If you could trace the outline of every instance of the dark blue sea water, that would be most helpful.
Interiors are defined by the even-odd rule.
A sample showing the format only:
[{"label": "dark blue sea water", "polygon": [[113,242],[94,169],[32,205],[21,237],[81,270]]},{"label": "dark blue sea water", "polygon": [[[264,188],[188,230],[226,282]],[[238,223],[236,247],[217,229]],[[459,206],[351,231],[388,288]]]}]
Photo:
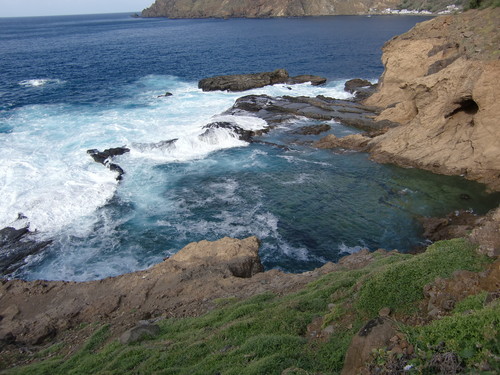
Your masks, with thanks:
[{"label": "dark blue sea water", "polygon": [[[324,95],[341,98],[350,96],[342,91],[344,80],[357,77],[376,80],[383,68],[380,62],[382,43],[426,18],[397,16],[206,20],[133,19],[126,14],[0,19],[0,197],[0,226],[29,224],[40,238],[54,241],[44,252],[27,260],[27,264],[11,276],[25,278],[85,280],[105,277],[148,267],[193,241],[256,235],[262,240],[261,254],[265,267],[294,271],[305,271],[363,247],[408,250],[423,243],[418,217],[444,214],[457,209],[472,209],[480,213],[498,203],[498,196],[487,196],[482,186],[456,177],[438,176],[422,171],[375,164],[365,154],[334,152],[294,143],[290,151],[262,144],[245,144],[223,129],[208,140],[200,136],[203,124],[228,118],[218,116],[243,94],[218,92],[204,93],[197,89],[197,80],[212,75],[266,71],[285,67],[292,75],[315,74],[329,78],[327,86],[296,85],[292,91],[281,85],[250,91],[272,95]],[[94,162],[85,151],[91,148],[101,149],[127,145],[132,151],[115,160],[127,172],[118,184],[115,173]],[[263,140],[281,143],[293,142],[292,129],[317,122],[301,120],[273,130]],[[259,129],[266,124],[255,117],[230,118],[246,129]],[[357,131],[330,121],[334,135],[350,134]],[[174,148],[165,147],[157,142],[178,138]],[[22,223],[15,220],[20,212],[27,217]],[[157,98],[167,91],[174,93],[170,98]],[[459,199],[464,192],[473,198],[466,201]]]}]

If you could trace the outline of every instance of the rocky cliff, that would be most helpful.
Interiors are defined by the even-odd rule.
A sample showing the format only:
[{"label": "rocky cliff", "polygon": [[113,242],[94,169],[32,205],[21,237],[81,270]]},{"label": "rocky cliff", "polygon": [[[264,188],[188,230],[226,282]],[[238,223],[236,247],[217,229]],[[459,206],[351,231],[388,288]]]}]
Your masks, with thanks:
[{"label": "rocky cliff", "polygon": [[195,18],[218,17],[279,17],[302,16],[339,15],[345,15],[368,14],[371,8],[375,12],[390,8],[395,8],[400,4],[400,0],[272,0],[199,0],[156,0],[151,6],[142,12],[143,17]]},{"label": "rocky cliff", "polygon": [[500,190],[500,90],[497,80],[500,75],[500,8],[492,8],[480,11],[471,11],[455,16],[442,16],[420,24],[408,32],[389,41],[383,48],[383,60],[385,71],[381,79],[378,91],[364,103],[384,108],[376,120],[386,120],[402,124],[369,141],[368,148],[376,161],[430,170],[440,174],[458,175],[487,184],[493,190]]}]

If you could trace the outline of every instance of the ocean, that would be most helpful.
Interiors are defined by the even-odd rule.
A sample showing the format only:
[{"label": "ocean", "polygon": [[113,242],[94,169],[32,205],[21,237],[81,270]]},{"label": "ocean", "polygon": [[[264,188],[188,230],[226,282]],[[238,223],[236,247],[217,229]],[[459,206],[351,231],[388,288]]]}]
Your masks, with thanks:
[{"label": "ocean", "polygon": [[[52,244],[39,254],[28,257],[25,265],[9,276],[14,278],[86,281],[147,268],[194,241],[255,235],[262,239],[260,254],[266,269],[276,268],[289,272],[306,271],[363,248],[409,251],[426,243],[418,217],[437,216],[465,208],[481,214],[500,202],[498,195],[487,195],[483,186],[457,177],[440,176],[423,171],[373,163],[365,153],[314,149],[309,143],[297,142],[292,130],[321,122],[303,119],[283,124],[262,137],[263,141],[289,145],[289,150],[264,143],[248,144],[226,129],[218,129],[209,137],[201,137],[204,125],[216,121],[232,121],[246,129],[262,129],[267,123],[255,117],[220,116],[240,96],[251,94],[351,97],[342,89],[346,80],[360,77],[375,82],[383,71],[380,60],[382,43],[428,18],[411,16],[348,16],[274,19],[198,19],[192,20],[138,19],[126,14],[21,18],[0,18],[0,227],[28,225],[39,240],[51,240]],[[215,75],[270,71],[284,67],[291,75],[312,74],[328,77],[327,85],[275,85],[243,93],[203,92],[196,87],[199,79]],[[116,173],[93,161],[86,150],[126,146],[132,151],[114,159],[125,171],[122,181],[116,181]],[[359,132],[329,120],[332,134],[345,135]],[[162,141],[178,139],[174,148]],[[310,142],[326,134],[308,137]],[[161,97],[167,91],[174,95]],[[466,193],[470,200],[460,199]]]}]

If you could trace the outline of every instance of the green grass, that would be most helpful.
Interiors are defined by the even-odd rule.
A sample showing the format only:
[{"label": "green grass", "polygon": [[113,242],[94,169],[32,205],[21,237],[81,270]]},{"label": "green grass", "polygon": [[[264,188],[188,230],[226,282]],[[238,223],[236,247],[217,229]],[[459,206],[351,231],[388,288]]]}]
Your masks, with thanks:
[{"label": "green grass", "polygon": [[420,256],[413,257],[404,262],[389,265],[372,276],[361,288],[356,306],[360,311],[368,315],[376,315],[379,310],[385,307],[389,307],[396,312],[407,314],[417,311],[417,302],[423,298],[423,287],[438,277],[448,278],[456,270],[480,271],[488,260],[483,256],[478,255],[474,250],[474,246],[461,238],[447,241],[442,241],[429,246],[426,252]]},{"label": "green grass", "polygon": [[[397,254],[386,257],[376,256],[375,262],[360,270],[333,272],[307,285],[304,289],[290,295],[280,297],[267,293],[239,301],[234,298],[217,300],[216,309],[200,317],[195,318],[167,319],[160,322],[161,332],[159,336],[129,345],[123,345],[115,341],[109,342],[109,326],[100,327],[80,351],[68,358],[55,357],[24,367],[9,370],[6,374],[65,374],[98,374],[102,375],[121,374],[200,374],[255,374],[278,375],[285,371],[289,374],[338,374],[342,368],[345,353],[353,336],[366,320],[377,314],[379,308],[387,306],[399,311],[413,311],[415,304],[422,296],[422,287],[437,276],[446,277],[457,269],[478,270],[486,263],[485,258],[476,254],[473,247],[461,239],[434,244],[426,253],[416,256]],[[464,318],[457,312],[448,326],[434,326],[428,331],[411,331],[421,347],[429,345],[442,337],[448,339],[450,326],[454,324],[465,327]],[[323,323],[335,325],[334,333],[328,340],[308,340],[306,327],[317,317],[324,317]],[[484,333],[484,327],[493,322],[492,315],[485,314],[477,322],[476,336]],[[477,311],[469,317],[482,313],[479,300],[471,300],[456,308]],[[465,332],[456,338],[456,348],[461,350],[472,342]],[[329,311],[328,303],[335,306]]]},{"label": "green grass", "polygon": [[456,312],[452,315],[435,321],[425,326],[407,328],[411,339],[423,359],[429,359],[436,351],[436,347],[441,352],[452,352],[458,354],[467,368],[472,370],[478,363],[488,363],[496,374],[500,373],[500,300],[487,306],[480,305],[476,302],[484,298],[484,293],[479,295],[470,297],[468,303],[475,309],[462,312]]}]

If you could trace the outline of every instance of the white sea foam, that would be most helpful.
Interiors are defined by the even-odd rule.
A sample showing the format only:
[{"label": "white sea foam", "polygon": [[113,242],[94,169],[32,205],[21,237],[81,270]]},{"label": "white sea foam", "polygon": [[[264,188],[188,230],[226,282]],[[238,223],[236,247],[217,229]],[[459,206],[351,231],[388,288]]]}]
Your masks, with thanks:
[{"label": "white sea foam", "polygon": [[[221,149],[248,145],[229,129],[220,128],[204,129],[204,125],[217,121],[225,121],[233,123],[245,130],[256,130],[265,127],[265,121],[252,116],[224,116],[218,115],[231,106],[242,93],[216,92],[202,92],[194,82],[184,82],[175,77],[163,76],[148,76],[120,90],[125,98],[105,107],[79,107],[68,105],[36,105],[14,109],[0,120],[13,131],[0,134],[0,192],[2,199],[0,210],[0,227],[11,224],[21,212],[28,218],[31,229],[53,234],[71,223],[88,223],[89,229],[95,221],[92,217],[98,208],[106,204],[116,191],[117,183],[115,173],[96,163],[87,155],[86,150],[93,148],[102,150],[111,147],[126,146],[131,148],[131,152],[116,159],[124,169],[128,180],[149,178],[139,170],[151,168],[158,164],[175,161],[185,161],[204,158],[210,153]],[[252,90],[244,94],[293,95],[324,95],[341,98],[350,96],[341,89],[341,83],[337,82],[320,88],[307,84],[294,85],[290,91],[287,85],[278,85]],[[21,86],[32,87],[65,83],[61,80],[45,78],[18,82]],[[167,97],[157,97],[169,90],[174,95]],[[136,162],[137,158],[143,159],[139,167]],[[173,144],[163,141],[177,139]]]},{"label": "white sea foam", "polygon": [[346,244],[342,242],[342,243],[338,245],[339,254],[354,254],[366,248],[366,246],[347,246]]},{"label": "white sea foam", "polygon": [[19,85],[25,87],[39,87],[47,85],[56,84],[60,84],[64,83],[64,81],[59,79],[53,79],[46,78],[42,79],[34,79],[24,80],[19,82]]}]

